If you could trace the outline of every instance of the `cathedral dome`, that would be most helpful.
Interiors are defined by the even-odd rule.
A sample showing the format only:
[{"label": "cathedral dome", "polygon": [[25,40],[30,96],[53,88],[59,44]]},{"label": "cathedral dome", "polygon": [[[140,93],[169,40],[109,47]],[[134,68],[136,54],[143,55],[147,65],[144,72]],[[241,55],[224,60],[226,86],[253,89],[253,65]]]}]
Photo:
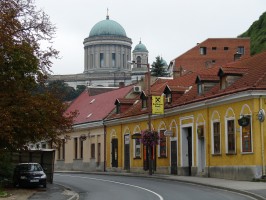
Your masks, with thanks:
[{"label": "cathedral dome", "polygon": [[99,22],[94,25],[90,32],[89,37],[98,36],[120,36],[127,37],[124,29],[120,24],[113,20],[111,20],[110,21],[109,16],[107,16],[106,19]]},{"label": "cathedral dome", "polygon": [[167,62],[162,58],[162,62],[163,66],[168,66]]},{"label": "cathedral dome", "polygon": [[141,42],[140,40],[139,44],[136,45],[133,51],[134,52],[148,52],[148,51],[145,45],[141,43]]}]

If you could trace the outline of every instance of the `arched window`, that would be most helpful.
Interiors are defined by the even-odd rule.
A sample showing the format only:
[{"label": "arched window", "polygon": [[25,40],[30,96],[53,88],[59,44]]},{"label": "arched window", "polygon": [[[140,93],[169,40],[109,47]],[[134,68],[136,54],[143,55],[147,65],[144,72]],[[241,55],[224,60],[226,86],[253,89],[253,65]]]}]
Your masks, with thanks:
[{"label": "arched window", "polygon": [[137,68],[141,68],[141,57],[139,55],[137,58]]}]

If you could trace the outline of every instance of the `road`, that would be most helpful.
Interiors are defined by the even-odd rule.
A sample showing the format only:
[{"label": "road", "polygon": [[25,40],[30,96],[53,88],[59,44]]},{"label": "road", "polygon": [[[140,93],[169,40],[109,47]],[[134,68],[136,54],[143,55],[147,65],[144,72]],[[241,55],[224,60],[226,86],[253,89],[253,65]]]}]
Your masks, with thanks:
[{"label": "road", "polygon": [[195,199],[200,200],[249,200],[253,198],[232,192],[208,187],[192,184],[168,180],[164,180],[136,177],[118,176],[83,174],[55,174],[54,179],[55,183],[61,184],[71,188],[79,194],[81,200],[144,200],[191,200]]}]

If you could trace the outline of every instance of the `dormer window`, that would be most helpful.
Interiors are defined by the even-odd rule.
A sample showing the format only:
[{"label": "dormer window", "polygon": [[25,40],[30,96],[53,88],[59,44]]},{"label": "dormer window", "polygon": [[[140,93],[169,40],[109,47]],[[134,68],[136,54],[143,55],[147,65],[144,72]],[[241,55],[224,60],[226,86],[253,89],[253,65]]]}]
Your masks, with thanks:
[{"label": "dormer window", "polygon": [[116,114],[119,114],[121,111],[120,107],[121,109],[121,107],[119,103],[116,105]]},{"label": "dormer window", "polygon": [[147,99],[142,99],[142,108],[147,108]]},{"label": "dormer window", "polygon": [[172,92],[168,86],[166,86],[166,87],[163,93],[164,93],[165,97],[165,102],[168,103],[172,103],[172,97],[173,99]]},{"label": "dormer window", "polygon": [[222,77],[220,79],[220,89],[224,89],[227,88],[228,84],[226,78],[226,76]]},{"label": "dormer window", "polygon": [[202,84],[201,82],[197,84],[198,92],[199,95],[203,93]]},{"label": "dormer window", "polygon": [[199,95],[203,94],[208,91],[212,88],[218,83],[219,83],[219,77],[215,75],[198,75],[196,79],[198,93]]},{"label": "dormer window", "polygon": [[148,98],[145,93],[143,90],[140,96],[141,101],[142,99],[142,108],[147,108],[148,104]]},{"label": "dormer window", "polygon": [[165,94],[166,103],[171,103],[172,101],[172,94],[170,93],[166,93],[168,94]]},{"label": "dormer window", "polygon": [[218,75],[220,78],[220,89],[224,89],[228,87],[234,83],[240,78],[241,78],[243,73],[248,69],[244,68],[239,68],[228,67],[224,68],[220,68],[219,73],[218,71]]}]

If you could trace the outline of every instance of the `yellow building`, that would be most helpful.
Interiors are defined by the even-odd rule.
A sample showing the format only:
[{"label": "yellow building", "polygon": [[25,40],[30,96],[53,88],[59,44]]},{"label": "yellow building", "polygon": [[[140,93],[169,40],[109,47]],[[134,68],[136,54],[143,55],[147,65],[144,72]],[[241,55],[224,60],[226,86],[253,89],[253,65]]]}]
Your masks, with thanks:
[{"label": "yellow building", "polygon": [[250,180],[254,178],[259,178],[266,175],[265,168],[266,123],[264,119],[266,106],[266,52],[257,55],[249,58],[241,59],[233,63],[222,66],[209,68],[198,73],[189,73],[172,80],[158,81],[151,86],[152,95],[163,95],[165,99],[165,107],[164,114],[151,116],[151,124],[152,130],[157,131],[160,138],[152,151],[153,162],[149,163],[147,146],[143,145],[140,138],[141,132],[148,129],[148,98],[146,91],[142,92],[139,99],[135,100],[134,104],[127,109],[119,110],[126,103],[122,101],[116,101],[117,112],[103,121],[106,127],[106,171],[126,171],[142,173],[151,166],[155,173],[163,173],[183,175],[204,176],[243,180]]}]

